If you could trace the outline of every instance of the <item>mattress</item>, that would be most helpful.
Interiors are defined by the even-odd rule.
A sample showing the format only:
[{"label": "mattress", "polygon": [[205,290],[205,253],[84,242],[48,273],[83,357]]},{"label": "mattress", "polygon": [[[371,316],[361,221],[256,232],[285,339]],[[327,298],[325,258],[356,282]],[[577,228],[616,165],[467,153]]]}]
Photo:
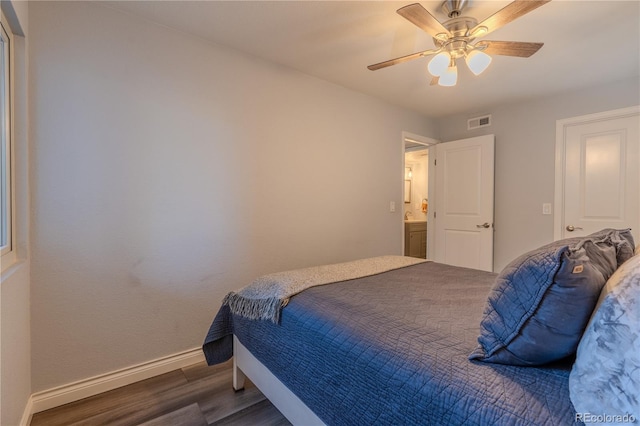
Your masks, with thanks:
[{"label": "mattress", "polygon": [[368,277],[310,288],[293,297],[283,310],[280,323],[251,320],[229,314],[228,307],[221,308],[211,327],[203,348],[209,363],[221,362],[231,356],[231,333],[235,334],[244,346],[328,425],[394,424],[475,425],[515,424],[530,425],[559,425],[575,423],[575,412],[569,398],[568,383],[571,360],[540,368],[489,364],[469,360],[468,356],[476,348],[480,321],[487,296],[496,274],[428,262]]}]

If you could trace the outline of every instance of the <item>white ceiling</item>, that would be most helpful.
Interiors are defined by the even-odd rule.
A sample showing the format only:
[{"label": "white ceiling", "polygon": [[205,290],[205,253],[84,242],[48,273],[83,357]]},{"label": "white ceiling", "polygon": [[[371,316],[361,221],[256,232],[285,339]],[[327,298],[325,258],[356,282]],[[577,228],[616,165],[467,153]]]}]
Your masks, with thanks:
[{"label": "white ceiling", "polygon": [[[144,18],[300,71],[433,117],[440,117],[463,112],[485,112],[495,105],[509,103],[629,78],[640,78],[640,1],[554,0],[488,35],[489,40],[544,42],[544,47],[529,59],[495,56],[487,72],[476,78],[461,62],[457,86],[450,88],[429,85],[430,79],[426,72],[427,58],[422,58],[376,71],[368,71],[368,65],[434,47],[431,37],[397,14],[395,10],[413,2],[383,1],[125,1],[104,3],[110,6]],[[471,0],[466,12],[480,21],[507,5],[509,1],[495,0],[487,1]],[[440,9],[441,1],[421,1],[422,5],[442,22],[447,19]]]}]

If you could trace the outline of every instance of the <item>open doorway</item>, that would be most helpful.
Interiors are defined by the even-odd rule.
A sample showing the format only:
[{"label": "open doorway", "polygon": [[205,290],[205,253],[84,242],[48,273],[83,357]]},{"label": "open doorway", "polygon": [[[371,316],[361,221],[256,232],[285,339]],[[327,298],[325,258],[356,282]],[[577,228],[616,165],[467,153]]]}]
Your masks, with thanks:
[{"label": "open doorway", "polygon": [[402,144],[403,152],[403,194],[404,200],[403,207],[403,238],[404,256],[427,258],[429,241],[428,228],[429,180],[429,147],[439,142],[433,139],[403,132]]}]

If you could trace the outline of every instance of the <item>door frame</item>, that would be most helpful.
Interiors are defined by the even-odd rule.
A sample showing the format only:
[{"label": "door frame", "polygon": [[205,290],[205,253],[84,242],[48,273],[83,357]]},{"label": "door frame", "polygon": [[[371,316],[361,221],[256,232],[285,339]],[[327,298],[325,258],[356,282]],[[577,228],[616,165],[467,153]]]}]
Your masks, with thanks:
[{"label": "door frame", "polygon": [[[404,200],[404,190],[405,178],[404,174],[405,166],[405,142],[411,142],[421,144],[428,148],[429,152],[429,162],[431,162],[432,147],[442,141],[439,140],[405,131],[401,131],[401,152],[402,164],[399,188],[400,200]],[[427,258],[434,257],[432,251],[434,246],[433,233],[429,233],[429,222],[432,218],[433,209],[429,207],[427,217]],[[432,173],[434,173],[434,169],[429,163],[428,176],[428,188],[429,198],[433,199],[435,192],[435,178],[432,179]],[[401,220],[400,224],[401,228],[401,254],[404,255],[405,239],[405,234],[404,213],[401,216]],[[404,212],[404,207],[400,210]],[[400,203],[401,207],[405,204]]]},{"label": "door frame", "polygon": [[555,171],[554,212],[554,240],[558,240],[562,238],[562,230],[564,226],[564,204],[565,196],[564,192],[565,182],[565,170],[564,166],[566,157],[566,137],[568,128],[600,121],[604,121],[632,116],[640,114],[640,105],[607,111],[559,120],[556,121]]}]

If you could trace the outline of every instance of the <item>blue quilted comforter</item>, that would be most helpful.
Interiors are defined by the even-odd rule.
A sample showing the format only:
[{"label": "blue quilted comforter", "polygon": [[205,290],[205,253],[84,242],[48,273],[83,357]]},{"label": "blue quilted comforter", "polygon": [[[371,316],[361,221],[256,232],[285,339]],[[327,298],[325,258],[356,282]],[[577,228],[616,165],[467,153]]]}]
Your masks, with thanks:
[{"label": "blue quilted comforter", "polygon": [[226,306],[220,309],[209,331],[203,349],[210,365],[231,357],[231,333],[235,334],[246,347],[328,425],[517,425],[554,425],[575,424],[575,412],[569,398],[568,387],[569,363],[538,368],[488,364],[468,360],[468,355],[476,348],[480,321],[488,292],[495,278],[494,274],[429,262],[369,277],[312,288],[294,296],[283,310],[280,324],[231,316]]}]

